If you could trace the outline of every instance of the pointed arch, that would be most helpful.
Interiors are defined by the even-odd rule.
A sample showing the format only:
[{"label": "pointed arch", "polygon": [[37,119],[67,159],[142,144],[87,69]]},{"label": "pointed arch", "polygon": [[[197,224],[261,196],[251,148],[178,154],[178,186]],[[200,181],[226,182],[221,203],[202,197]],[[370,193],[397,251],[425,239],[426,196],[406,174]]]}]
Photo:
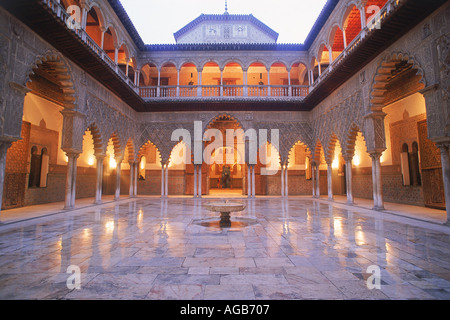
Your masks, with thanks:
[{"label": "pointed arch", "polygon": [[65,59],[57,52],[48,51],[47,53],[36,57],[34,63],[30,67],[26,75],[24,85],[26,86],[31,80],[30,76],[35,74],[36,70],[40,68],[52,76],[52,79],[55,79],[56,83],[62,91],[63,97],[63,108],[74,109],[76,105],[75,86],[71,69]]},{"label": "pointed arch", "polygon": [[413,57],[407,53],[399,52],[395,52],[388,55],[380,64],[377,69],[372,82],[369,101],[371,111],[380,111],[385,105],[385,98],[384,94],[387,90],[386,86],[396,75],[404,70],[411,68],[417,70],[416,74],[419,78],[418,81],[426,88],[427,83],[424,71],[414,57]]}]

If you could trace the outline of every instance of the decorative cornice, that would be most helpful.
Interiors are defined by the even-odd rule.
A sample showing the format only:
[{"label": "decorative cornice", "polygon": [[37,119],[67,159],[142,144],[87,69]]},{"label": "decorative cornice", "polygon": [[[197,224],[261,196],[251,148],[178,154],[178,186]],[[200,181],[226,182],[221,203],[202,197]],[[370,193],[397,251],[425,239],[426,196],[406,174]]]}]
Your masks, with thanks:
[{"label": "decorative cornice", "polygon": [[245,44],[231,43],[213,43],[209,44],[159,44],[145,45],[145,51],[214,51],[306,51],[305,45],[301,44],[288,44],[266,43]]}]

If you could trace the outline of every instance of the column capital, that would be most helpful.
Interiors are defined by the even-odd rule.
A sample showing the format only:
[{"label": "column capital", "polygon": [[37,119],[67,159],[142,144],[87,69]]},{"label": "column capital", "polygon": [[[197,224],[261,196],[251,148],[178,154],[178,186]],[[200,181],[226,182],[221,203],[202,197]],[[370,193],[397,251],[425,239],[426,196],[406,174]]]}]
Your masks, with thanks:
[{"label": "column capital", "polygon": [[15,82],[9,82],[9,84],[10,88],[14,89],[20,93],[24,95],[28,94],[26,93],[33,91],[27,87],[22,85]]},{"label": "column capital", "polygon": [[79,157],[82,152],[80,150],[70,149],[62,149],[65,153],[68,158],[74,158],[74,159]]},{"label": "column capital", "polygon": [[436,84],[433,84],[424,88],[424,89],[417,91],[423,95],[428,95],[426,94],[434,93],[440,87],[438,83],[434,83]]},{"label": "column capital", "polygon": [[382,153],[385,151],[383,150],[373,150],[369,151],[366,152],[368,152],[370,157],[374,160],[379,160],[382,155]]},{"label": "column capital", "polygon": [[[373,111],[369,113],[364,116],[365,119],[372,119],[377,120],[379,119],[384,120],[384,119],[387,115],[388,114],[380,110],[374,110],[377,108],[372,108]],[[384,106],[385,105],[380,105],[380,108],[383,108]]]},{"label": "column capital", "polygon": [[97,160],[103,160],[106,156],[106,154],[104,153],[98,153],[94,154],[94,155]]},{"label": "column capital", "polygon": [[343,157],[346,162],[350,162],[349,161],[351,162],[353,159],[354,155],[353,153],[351,154],[343,154]]},{"label": "column capital", "polygon": [[450,141],[441,141],[443,142],[438,142],[436,143],[436,147],[440,149],[441,152],[446,152],[444,151],[448,152],[450,148]]}]

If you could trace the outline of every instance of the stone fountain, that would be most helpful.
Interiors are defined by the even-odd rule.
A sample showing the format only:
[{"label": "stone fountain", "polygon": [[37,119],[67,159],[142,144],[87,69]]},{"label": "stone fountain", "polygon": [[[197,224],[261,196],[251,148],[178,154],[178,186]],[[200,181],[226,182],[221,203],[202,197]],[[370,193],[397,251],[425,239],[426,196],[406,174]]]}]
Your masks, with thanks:
[{"label": "stone fountain", "polygon": [[239,212],[245,209],[246,208],[245,204],[237,202],[231,202],[227,200],[223,200],[225,201],[219,201],[208,203],[203,206],[209,210],[215,212],[220,212],[220,221],[219,223],[220,227],[230,227],[231,225],[230,214],[233,212]]}]

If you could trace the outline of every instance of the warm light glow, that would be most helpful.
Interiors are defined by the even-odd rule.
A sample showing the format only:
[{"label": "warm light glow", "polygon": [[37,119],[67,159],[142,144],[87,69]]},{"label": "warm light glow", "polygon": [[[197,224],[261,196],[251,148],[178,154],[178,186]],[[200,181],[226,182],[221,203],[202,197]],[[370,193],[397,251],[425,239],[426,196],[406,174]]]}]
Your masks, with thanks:
[{"label": "warm light glow", "polygon": [[385,158],[386,152],[383,152],[380,158],[380,163],[384,163],[386,159]]},{"label": "warm light glow", "polygon": [[115,159],[112,157],[110,157],[109,160],[109,166],[111,169],[116,168],[117,164]]},{"label": "warm light glow", "polygon": [[94,165],[95,161],[95,157],[94,156],[90,156],[88,160],[88,165],[90,166]]},{"label": "warm light glow", "polygon": [[334,220],[333,224],[334,226],[334,235],[338,237],[340,237],[342,234],[342,223],[341,218],[335,217]]},{"label": "warm light glow", "polygon": [[143,224],[143,210],[141,209],[139,209],[137,217],[137,226],[140,232],[144,231],[142,230]]},{"label": "warm light glow", "polygon": [[144,155],[141,159],[140,164],[140,169],[143,170],[145,169],[146,159]]},{"label": "warm light glow", "polygon": [[90,230],[88,228],[84,228],[83,231],[83,236],[84,238],[88,238],[90,234]]},{"label": "warm light glow", "polygon": [[357,230],[355,234],[355,238],[356,244],[360,246],[365,244],[365,236],[363,231],[361,230]]},{"label": "warm light glow", "polygon": [[361,161],[361,159],[359,155],[355,155],[353,158],[353,165],[358,166],[360,165]]},{"label": "warm light glow", "polygon": [[111,232],[113,231],[115,226],[114,225],[114,221],[112,220],[109,221],[105,223],[105,228],[107,232]]},{"label": "warm light glow", "polygon": [[339,159],[337,157],[333,160],[332,164],[332,168],[334,169],[338,169],[339,165]]}]

